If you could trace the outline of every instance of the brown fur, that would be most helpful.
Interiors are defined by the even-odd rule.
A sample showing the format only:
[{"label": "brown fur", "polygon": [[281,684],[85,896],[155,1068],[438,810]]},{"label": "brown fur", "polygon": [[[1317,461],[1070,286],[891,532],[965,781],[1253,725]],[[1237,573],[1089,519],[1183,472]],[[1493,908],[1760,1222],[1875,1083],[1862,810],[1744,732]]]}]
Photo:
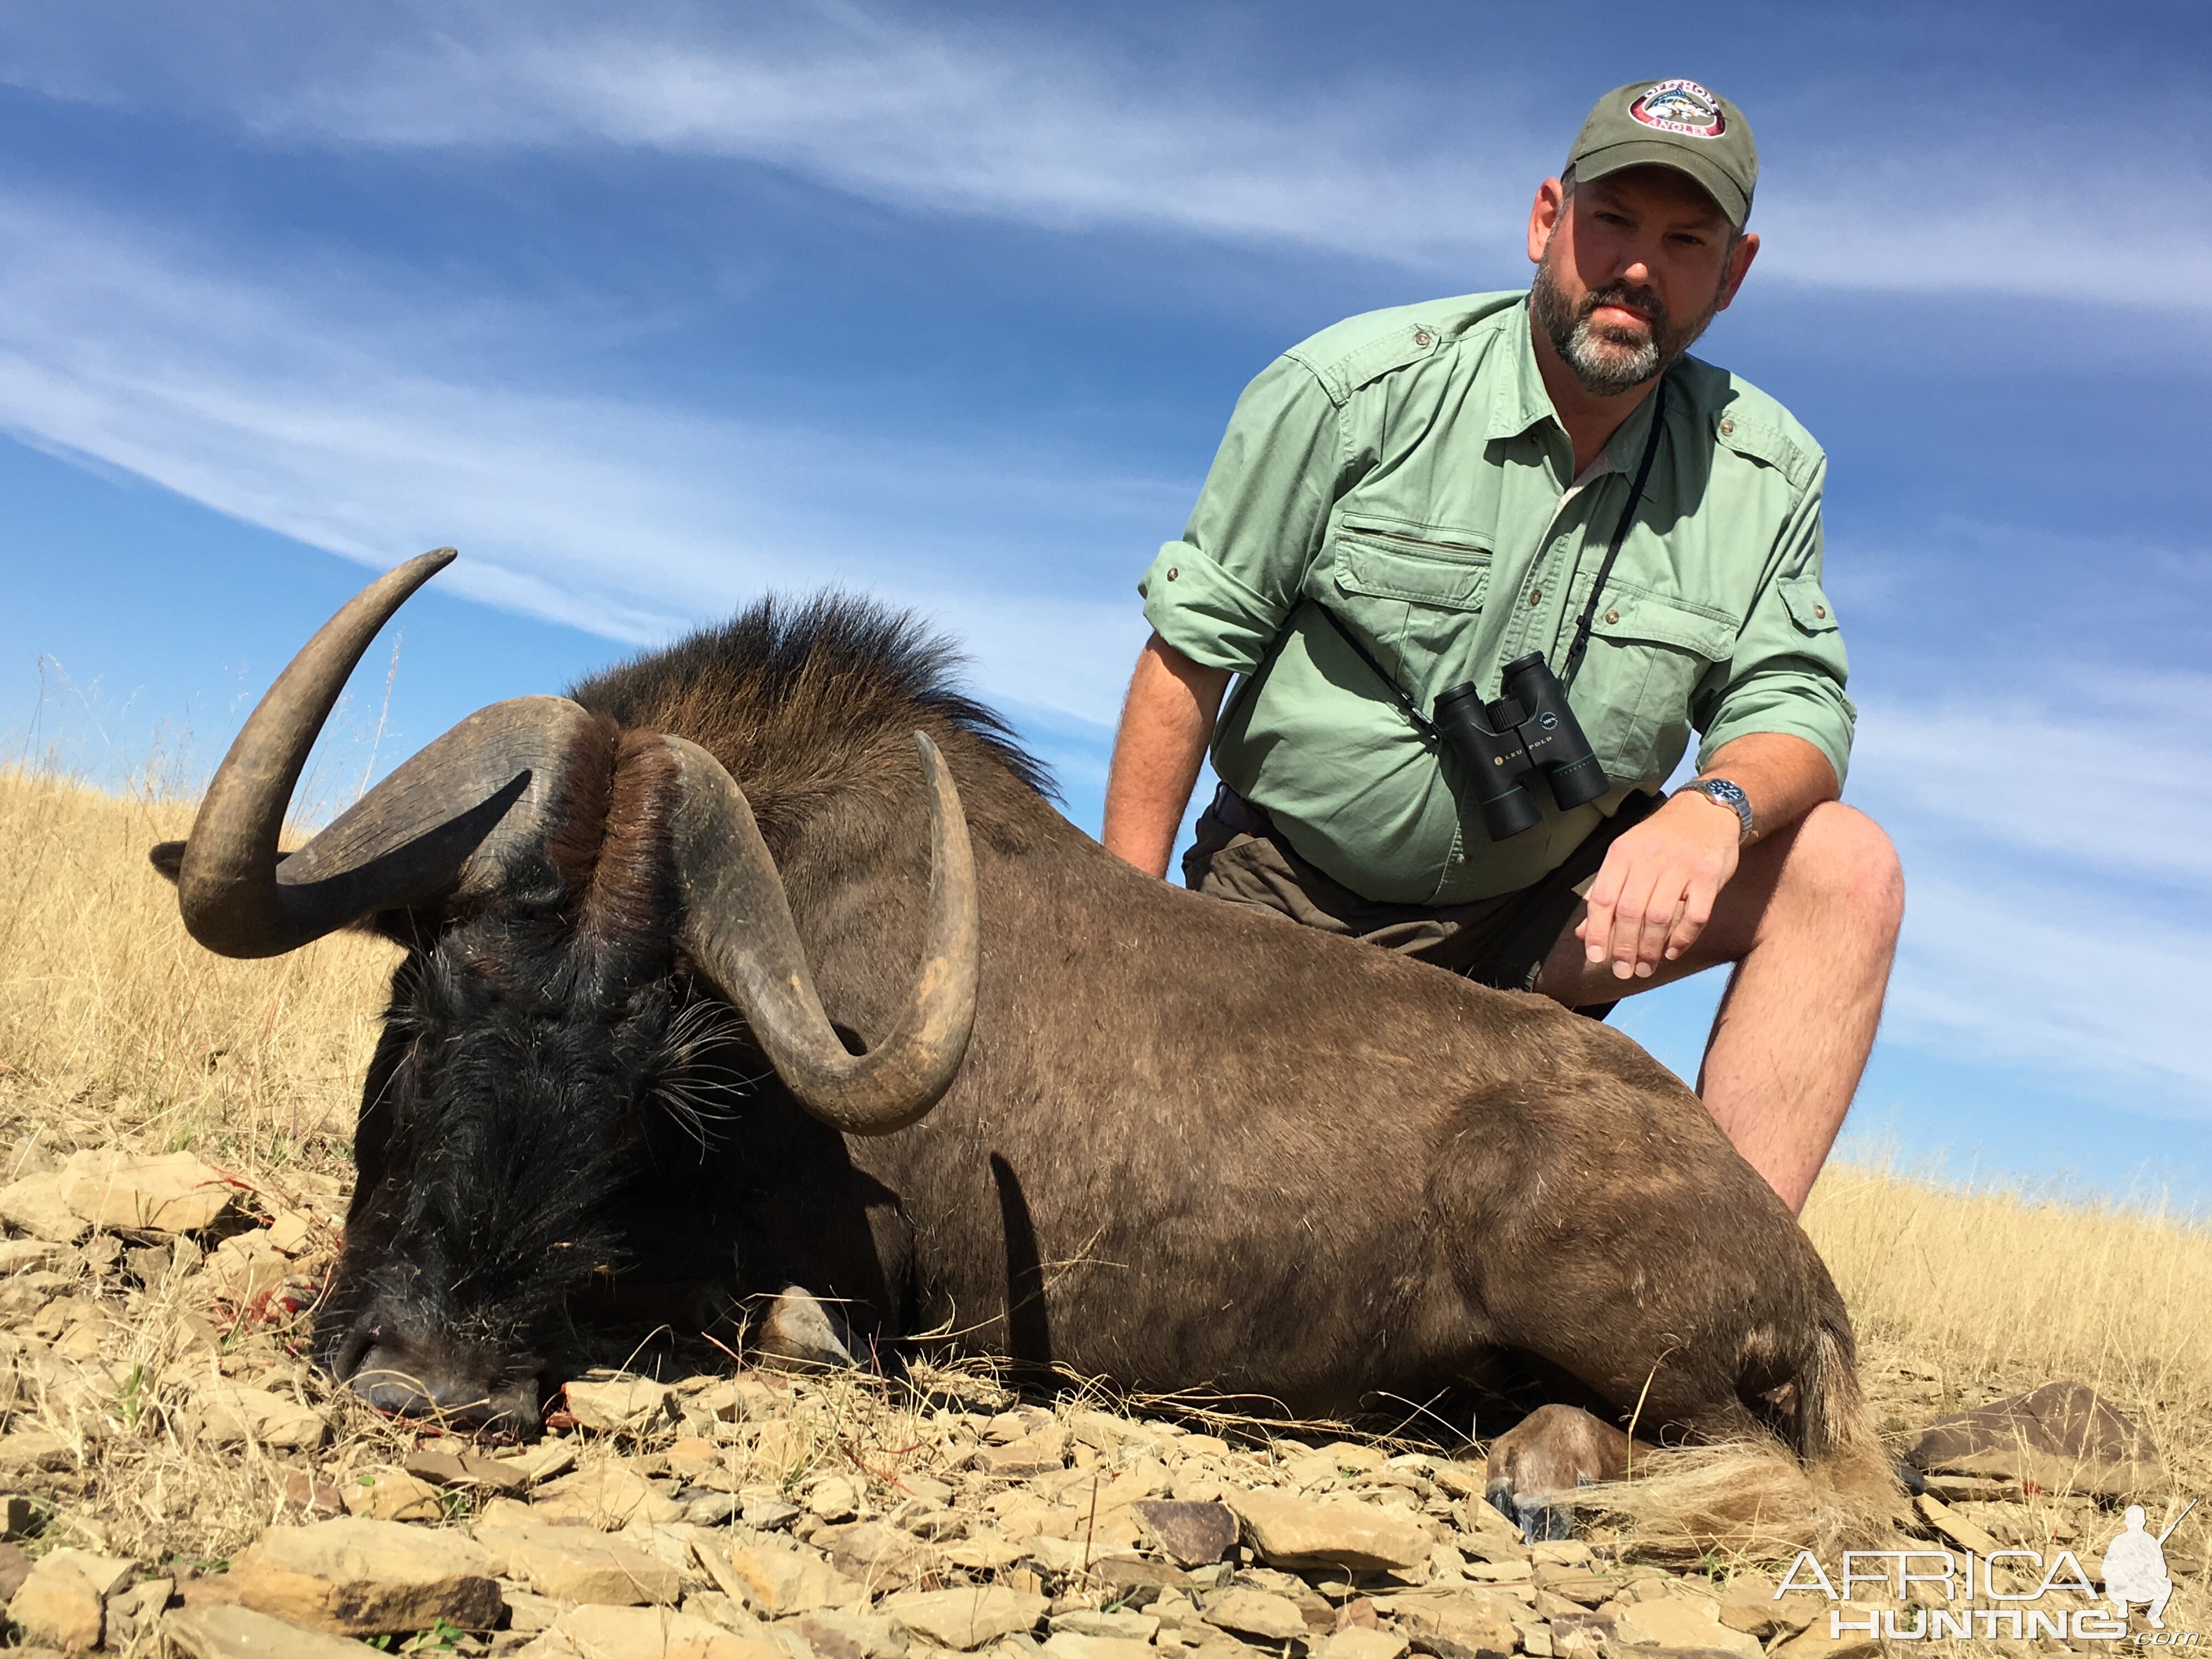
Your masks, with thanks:
[{"label": "brown fur", "polygon": [[788,1170],[809,1196],[779,1244],[792,1279],[843,1304],[862,1336],[938,1328],[979,1346],[1164,1392],[1212,1388],[1314,1413],[1385,1409],[1513,1372],[1560,1377],[1644,1434],[1771,1445],[1782,1432],[1830,1488],[1864,1491],[1887,1482],[1856,1389],[1848,1316],[1828,1275],[1789,1212],[1729,1144],[1693,1094],[1624,1036],[1540,999],[1486,989],[1387,953],[1200,897],[1135,872],[1059,817],[993,717],[941,687],[946,657],[906,624],[846,600],[795,612],[771,606],[579,687],[576,698],[623,725],[685,735],[714,752],[745,790],[775,855],[831,1018],[870,1043],[897,1017],[918,945],[927,878],[925,797],[910,733],[929,731],[952,765],[976,846],[985,944],[976,1031],[959,1079],[921,1125]]}]

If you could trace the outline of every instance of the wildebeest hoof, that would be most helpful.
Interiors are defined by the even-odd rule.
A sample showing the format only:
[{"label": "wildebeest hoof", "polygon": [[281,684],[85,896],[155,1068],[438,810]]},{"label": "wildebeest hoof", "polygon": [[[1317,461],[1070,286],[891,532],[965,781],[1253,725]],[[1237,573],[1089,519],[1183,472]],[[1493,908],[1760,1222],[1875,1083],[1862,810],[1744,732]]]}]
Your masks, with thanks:
[{"label": "wildebeest hoof", "polygon": [[850,1369],[858,1364],[853,1354],[854,1340],[848,1322],[836,1309],[823,1303],[803,1286],[791,1284],[769,1304],[755,1341],[762,1364],[774,1369],[799,1370]]},{"label": "wildebeest hoof", "polygon": [[1548,1404],[1537,1409],[1493,1443],[1486,1462],[1486,1496],[1492,1505],[1520,1527],[1528,1543],[1561,1540],[1571,1535],[1575,1513],[1574,1492],[1581,1487],[1626,1477],[1632,1442],[1626,1434],[1576,1407]]}]

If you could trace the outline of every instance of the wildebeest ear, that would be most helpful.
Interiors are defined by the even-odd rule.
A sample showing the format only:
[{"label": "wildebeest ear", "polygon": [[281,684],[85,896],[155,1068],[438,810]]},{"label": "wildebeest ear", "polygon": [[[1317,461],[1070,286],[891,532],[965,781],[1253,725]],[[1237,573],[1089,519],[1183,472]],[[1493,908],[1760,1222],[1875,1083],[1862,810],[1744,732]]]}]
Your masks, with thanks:
[{"label": "wildebeest ear", "polygon": [[155,868],[164,877],[174,884],[178,880],[186,843],[179,840],[158,843],[150,852],[149,859]]}]

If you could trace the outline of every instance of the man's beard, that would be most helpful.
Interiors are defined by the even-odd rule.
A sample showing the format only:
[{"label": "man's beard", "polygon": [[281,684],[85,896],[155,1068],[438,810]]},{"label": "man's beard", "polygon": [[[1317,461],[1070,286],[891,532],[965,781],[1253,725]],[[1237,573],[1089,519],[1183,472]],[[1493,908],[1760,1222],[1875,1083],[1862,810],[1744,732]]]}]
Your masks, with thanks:
[{"label": "man's beard", "polygon": [[[1570,307],[1553,279],[1548,257],[1539,264],[1530,290],[1532,315],[1584,390],[1595,397],[1612,397],[1628,392],[1660,374],[1700,337],[1717,312],[1719,295],[1690,325],[1678,328],[1672,325],[1665,304],[1654,289],[1615,282],[1589,292],[1578,307]],[[1606,304],[1632,307],[1650,318],[1647,335],[1639,342],[1629,331],[1594,324],[1594,312]]]}]

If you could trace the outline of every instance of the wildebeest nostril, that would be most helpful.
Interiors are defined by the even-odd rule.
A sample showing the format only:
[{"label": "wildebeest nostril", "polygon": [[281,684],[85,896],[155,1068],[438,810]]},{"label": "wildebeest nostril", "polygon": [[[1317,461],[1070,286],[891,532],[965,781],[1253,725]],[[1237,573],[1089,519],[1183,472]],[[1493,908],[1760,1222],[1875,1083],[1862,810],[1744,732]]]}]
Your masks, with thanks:
[{"label": "wildebeest nostril", "polygon": [[372,1342],[362,1353],[348,1384],[372,1408],[394,1415],[434,1419],[451,1428],[534,1438],[541,1429],[538,1408],[540,1376],[535,1367],[515,1369],[490,1355],[464,1352],[449,1355],[420,1350],[388,1339]]}]

